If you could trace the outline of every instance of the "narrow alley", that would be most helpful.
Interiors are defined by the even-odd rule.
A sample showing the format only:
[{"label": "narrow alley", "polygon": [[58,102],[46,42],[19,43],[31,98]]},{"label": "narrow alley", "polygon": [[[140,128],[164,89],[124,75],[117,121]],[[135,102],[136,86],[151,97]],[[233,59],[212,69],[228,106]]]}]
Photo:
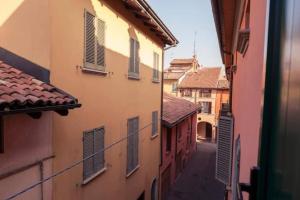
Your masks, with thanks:
[{"label": "narrow alley", "polygon": [[186,168],[178,178],[175,184],[172,188],[170,192],[168,200],[220,200],[224,198],[224,192],[225,186],[221,183],[215,179],[215,165],[216,149],[216,145],[211,143],[197,143],[197,150],[194,154],[190,161],[187,165]]}]

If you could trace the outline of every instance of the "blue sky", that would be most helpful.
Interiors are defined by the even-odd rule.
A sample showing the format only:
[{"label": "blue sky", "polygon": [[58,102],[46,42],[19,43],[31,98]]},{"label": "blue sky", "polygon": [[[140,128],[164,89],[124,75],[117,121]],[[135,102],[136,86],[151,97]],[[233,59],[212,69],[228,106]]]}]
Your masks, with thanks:
[{"label": "blue sky", "polygon": [[169,66],[170,61],[174,58],[189,58],[193,55],[195,32],[197,32],[196,39],[196,51],[198,59],[201,65],[208,66],[222,66],[220,54],[213,16],[211,7],[210,0],[148,0],[148,2],[155,11],[180,42],[178,46],[167,51],[165,55],[165,69]]}]

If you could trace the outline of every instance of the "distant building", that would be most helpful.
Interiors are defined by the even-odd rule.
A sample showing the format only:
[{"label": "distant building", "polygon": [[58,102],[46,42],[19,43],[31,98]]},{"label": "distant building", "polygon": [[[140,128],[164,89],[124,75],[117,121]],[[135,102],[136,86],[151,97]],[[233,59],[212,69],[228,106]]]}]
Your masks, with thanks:
[{"label": "distant building", "polygon": [[177,87],[180,82],[186,73],[193,71],[196,71],[200,66],[197,59],[194,56],[193,58],[185,59],[173,59],[170,64],[170,67],[164,71],[164,92],[166,92],[170,94],[176,95],[177,91]]},{"label": "distant building", "polygon": [[229,85],[227,80],[223,76],[222,71],[220,67],[205,67],[193,72],[189,72],[184,76],[182,80],[178,86],[177,96],[185,99],[197,104],[201,105],[201,111],[197,117],[197,138],[211,141],[215,141],[216,135],[217,121],[222,104],[228,103],[229,99]]},{"label": "distant building", "polygon": [[197,113],[200,108],[199,105],[195,104],[183,99],[174,96],[169,94],[165,93],[163,99],[163,107],[162,130],[162,149],[161,151],[162,163],[160,167],[161,187],[161,200],[165,200],[171,185],[175,182],[176,178],[182,171],[186,164],[190,159],[192,154],[196,149],[196,129]]}]

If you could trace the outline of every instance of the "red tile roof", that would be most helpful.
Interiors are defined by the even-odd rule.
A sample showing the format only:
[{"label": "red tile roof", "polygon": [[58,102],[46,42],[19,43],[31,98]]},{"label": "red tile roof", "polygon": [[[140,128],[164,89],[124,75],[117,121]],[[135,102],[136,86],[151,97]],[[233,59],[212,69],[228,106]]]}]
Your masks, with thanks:
[{"label": "red tile roof", "polygon": [[163,100],[163,117],[162,121],[165,126],[171,127],[175,125],[185,118],[186,117],[193,114],[199,110],[200,109],[200,105],[195,104],[187,100],[180,98],[175,97],[166,93],[164,93]]},{"label": "red tile roof", "polygon": [[184,72],[164,72],[164,79],[169,80],[177,80],[178,79],[184,75]]},{"label": "red tile roof", "polygon": [[196,72],[191,72],[187,74],[179,85],[178,88],[197,88],[210,89],[214,89],[218,88],[218,81],[220,76],[221,70],[221,68],[219,67],[213,67],[215,68],[209,67],[205,67],[207,68],[202,68],[200,69]]},{"label": "red tile roof", "polygon": [[59,89],[49,84],[43,82],[13,67],[1,61],[0,62],[0,114],[7,114],[12,111],[23,110],[23,111],[30,108],[40,108],[52,106],[54,108],[49,110],[55,110],[55,106],[60,106],[60,109],[66,109],[65,107],[75,108],[80,106],[77,99],[71,96]]}]

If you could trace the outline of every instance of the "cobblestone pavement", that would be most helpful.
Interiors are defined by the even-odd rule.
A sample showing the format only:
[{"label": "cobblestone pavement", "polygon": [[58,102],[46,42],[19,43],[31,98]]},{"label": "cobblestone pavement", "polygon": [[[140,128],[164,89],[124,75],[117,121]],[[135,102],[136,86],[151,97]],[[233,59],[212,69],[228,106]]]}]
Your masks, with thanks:
[{"label": "cobblestone pavement", "polygon": [[187,164],[181,175],[177,178],[176,183],[173,185],[169,195],[168,200],[224,200],[224,192],[225,186],[221,183],[215,179],[215,166],[216,148],[216,144],[206,143],[197,143],[197,150],[194,154],[192,158]]}]

